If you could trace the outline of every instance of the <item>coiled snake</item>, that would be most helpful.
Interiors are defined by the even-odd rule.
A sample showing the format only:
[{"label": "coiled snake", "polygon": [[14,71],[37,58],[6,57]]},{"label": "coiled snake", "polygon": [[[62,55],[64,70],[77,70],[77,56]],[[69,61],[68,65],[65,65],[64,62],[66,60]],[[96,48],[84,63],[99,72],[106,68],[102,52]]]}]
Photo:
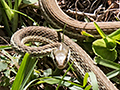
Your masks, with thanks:
[{"label": "coiled snake", "polygon": [[[77,74],[82,76],[83,78],[86,72],[88,72],[93,71],[96,76],[98,81],[99,87],[100,90],[117,90],[117,89],[105,75],[94,63],[94,62],[84,50],[74,42],[70,39],[67,36],[68,36],[74,38],[79,39],[83,37],[83,36],[80,35],[81,31],[83,30],[92,34],[96,36],[97,32],[92,22],[88,23],[82,22],[80,22],[71,18],[64,13],[59,7],[57,3],[57,0],[39,0],[39,2],[40,8],[43,13],[44,16],[48,22],[52,24],[53,27],[59,28],[63,28],[65,24],[67,24],[66,27],[65,34],[67,34],[68,35],[64,36],[64,44],[69,47],[70,51],[71,51],[70,62],[74,62],[73,66],[76,71]],[[45,27],[31,26],[32,27],[27,27],[22,29],[18,31],[12,36],[11,40],[11,44],[15,50],[20,52],[23,53],[27,52],[31,54],[36,56],[39,55],[43,55],[51,53],[54,49],[58,48],[58,47],[62,44],[58,42],[58,36],[57,32],[53,29],[50,29]],[[98,26],[107,34],[108,34],[114,31],[119,28],[120,28],[120,22],[97,22]],[[39,47],[28,47],[23,44],[29,41],[38,41],[47,44],[47,45]],[[89,82],[90,84],[90,81]]]},{"label": "coiled snake", "polygon": [[[51,29],[44,27],[34,26],[30,26],[17,31],[18,32],[14,33],[11,39],[11,44],[15,50],[20,52],[23,53],[27,52],[31,54],[32,55],[43,55],[48,54],[54,50],[54,49],[59,47],[61,45],[58,41],[58,36],[57,32],[53,29]],[[70,62],[74,62],[73,65],[74,69],[75,69],[77,74],[82,76],[83,78],[86,72],[88,72],[93,71],[96,76],[98,81],[99,87],[100,90],[117,90],[117,89],[110,81],[100,69],[94,63],[94,62],[84,50],[74,42],[66,36],[64,36],[64,44],[69,47],[70,51],[71,51]],[[45,46],[35,47],[30,47],[23,44],[29,41],[38,41],[46,44]],[[90,84],[90,81],[89,82]]]}]

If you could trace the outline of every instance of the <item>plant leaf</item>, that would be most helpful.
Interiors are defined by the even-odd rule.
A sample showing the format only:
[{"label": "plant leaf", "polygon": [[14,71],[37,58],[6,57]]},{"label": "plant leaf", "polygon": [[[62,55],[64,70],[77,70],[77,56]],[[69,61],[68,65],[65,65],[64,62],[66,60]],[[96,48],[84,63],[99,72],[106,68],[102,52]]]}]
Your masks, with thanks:
[{"label": "plant leaf", "polygon": [[94,90],[99,90],[98,87],[97,79],[94,73],[92,72],[87,73],[89,74],[91,80],[92,88]]},{"label": "plant leaf", "polygon": [[0,50],[5,49],[11,49],[12,47],[8,45],[2,45],[1,47],[0,45]]},{"label": "plant leaf", "polygon": [[5,1],[6,0],[0,0],[1,3],[9,19],[11,22],[12,17],[13,19],[14,13],[14,11],[13,13],[10,7],[9,7]]},{"label": "plant leaf", "polygon": [[12,90],[23,90],[24,87],[32,72],[34,68],[34,66],[35,66],[37,62],[36,58],[31,57],[30,58],[28,53],[27,52],[24,57],[20,67],[16,76],[15,81],[14,81],[12,86]]},{"label": "plant leaf", "polygon": [[88,86],[83,90],[90,90],[92,86],[90,85]]},{"label": "plant leaf", "polygon": [[7,69],[7,65],[8,67],[7,63],[1,62],[0,60],[0,72],[3,70]]},{"label": "plant leaf", "polygon": [[120,75],[120,70],[115,70],[107,74],[107,78],[109,78],[109,79],[114,77],[118,75],[119,73]]},{"label": "plant leaf", "polygon": [[97,23],[94,22],[94,25],[99,33],[103,39],[106,37],[105,33],[103,32],[97,24]]},{"label": "plant leaf", "polygon": [[107,36],[110,38],[114,40],[120,40],[120,29],[119,29],[115,31],[109,35]]},{"label": "plant leaf", "polygon": [[82,31],[81,34],[89,37],[95,37],[93,35],[86,32],[87,31]]},{"label": "plant leaf", "polygon": [[52,69],[47,69],[46,71],[45,69],[43,73],[45,77],[50,76],[48,75],[52,75]]},{"label": "plant leaf", "polygon": [[33,4],[39,1],[37,0],[23,0],[23,3],[28,4]]},{"label": "plant leaf", "polygon": [[110,51],[115,50],[116,46],[116,42],[110,38],[108,37],[107,37],[103,39],[105,42],[106,46]]},{"label": "plant leaf", "polygon": [[120,64],[118,64],[112,61],[108,60],[102,59],[99,57],[95,57],[94,60],[96,63],[110,68],[119,70],[120,68]]},{"label": "plant leaf", "polygon": [[88,80],[89,74],[87,72],[84,77],[83,83],[83,87],[85,87],[87,83],[87,78]]},{"label": "plant leaf", "polygon": [[109,49],[106,44],[104,40],[103,39],[99,39],[95,41],[94,40],[92,47],[93,51],[95,54],[103,59],[112,60],[110,61],[115,61],[117,57],[117,52],[114,48],[116,47],[113,48],[112,46],[113,49]]}]

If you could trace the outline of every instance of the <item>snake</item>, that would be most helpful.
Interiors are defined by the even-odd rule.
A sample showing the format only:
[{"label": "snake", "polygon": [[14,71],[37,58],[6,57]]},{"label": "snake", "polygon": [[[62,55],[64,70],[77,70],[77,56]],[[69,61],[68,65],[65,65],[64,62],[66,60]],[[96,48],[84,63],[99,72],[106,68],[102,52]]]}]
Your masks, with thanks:
[{"label": "snake", "polygon": [[[41,26],[28,26],[30,27],[26,27],[19,30],[14,33],[11,38],[11,44],[13,48],[15,51],[20,53],[23,54],[27,52],[33,56],[38,56],[45,55],[49,54],[58,48],[62,45],[61,42],[58,41],[58,34],[56,30]],[[99,87],[100,90],[117,90],[117,89],[113,84],[106,76],[101,70],[94,62],[90,56],[77,44],[67,36],[65,34],[64,36],[64,40],[63,45],[67,46],[69,49],[71,53],[70,56],[69,55],[66,55],[67,56],[66,59],[69,56],[69,58],[68,58],[70,63],[73,63],[73,65],[72,65],[77,75],[81,76],[83,79],[86,72],[92,72],[96,75]],[[31,41],[38,42],[40,42],[44,44],[38,47],[33,47],[27,46],[24,44]],[[91,80],[89,78],[88,83],[91,84]],[[69,52],[67,49],[65,54]],[[60,33],[61,37],[64,34]],[[64,65],[65,64],[61,64],[60,67]],[[63,62],[65,61],[68,62],[65,59]],[[57,65],[60,64],[59,62]]]},{"label": "snake", "polygon": [[[62,10],[59,6],[57,2],[57,0],[39,0],[39,3],[40,9],[47,22],[55,28],[63,28],[65,25],[66,24],[65,34],[70,37],[73,38],[73,37],[77,39],[81,39],[85,37],[82,34],[81,36],[81,31],[84,31],[93,35],[97,38],[101,36],[98,35],[98,33],[93,23],[94,22],[84,22],[76,20],[72,18],[62,11]],[[109,22],[111,21],[107,22],[96,22],[101,29],[105,34],[109,34],[115,31],[120,28],[120,21],[116,21],[112,22],[113,21]]]},{"label": "snake", "polygon": [[[38,56],[50,54],[52,52],[58,49],[62,45],[65,45],[65,47],[67,46],[70,50],[71,54],[69,57],[68,52],[69,52],[67,49],[67,53],[65,53],[66,58],[62,61],[64,62],[69,62],[68,61],[71,63],[73,62],[73,68],[74,68],[76,73],[83,78],[86,72],[92,72],[96,75],[99,87],[100,90],[118,90],[113,84],[106,76],[100,68],[96,65],[92,59],[82,48],[69,38],[70,37],[77,39],[82,39],[84,36],[81,35],[81,31],[83,30],[94,35],[95,37],[99,36],[96,34],[98,34],[96,29],[94,26],[93,22],[85,23],[87,22],[81,22],[74,19],[65,14],[60,8],[57,3],[57,0],[39,0],[40,9],[47,22],[51,24],[53,28],[62,28],[66,24],[65,32],[63,32],[67,35],[64,35],[64,43],[62,44],[58,41],[58,34],[54,29],[46,28],[48,27],[36,26],[31,26],[23,28],[14,33],[12,37],[11,38],[11,44],[14,50],[22,54],[27,52],[34,56]],[[108,34],[120,28],[120,22],[96,22],[101,29],[107,34]],[[40,42],[45,44],[45,45],[37,47],[30,47],[25,45],[26,42],[30,42],[28,41]],[[58,65],[62,62],[57,61],[59,60],[53,62],[58,62],[56,65],[58,68],[62,68],[63,69],[65,65],[64,63],[60,66]],[[89,81],[87,82],[91,84],[91,80],[87,80]],[[62,36],[63,34],[61,33],[60,35]],[[55,52],[53,56],[55,57]],[[67,61],[66,60],[67,57]]]}]

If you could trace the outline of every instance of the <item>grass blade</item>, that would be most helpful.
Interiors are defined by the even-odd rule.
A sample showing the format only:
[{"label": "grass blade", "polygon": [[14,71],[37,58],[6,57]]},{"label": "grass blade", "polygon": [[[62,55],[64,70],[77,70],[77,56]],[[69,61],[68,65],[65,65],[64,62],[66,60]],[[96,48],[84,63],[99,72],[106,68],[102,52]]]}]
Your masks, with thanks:
[{"label": "grass blade", "polygon": [[94,22],[94,25],[99,33],[103,39],[106,37],[105,33],[103,32],[97,24],[97,23]]},{"label": "grass blade", "polygon": [[9,7],[5,1],[6,0],[1,0],[1,3],[9,19],[11,22],[12,17],[13,19],[14,13],[14,11],[13,13],[10,7]]},{"label": "grass blade", "polygon": [[119,73],[120,75],[120,70],[115,70],[107,74],[107,78],[109,78],[109,79],[114,77],[118,75]]},{"label": "grass blade", "polygon": [[[3,18],[4,22],[3,20],[4,24],[4,30],[7,32],[8,36],[12,36],[13,33],[12,32],[10,29],[9,25],[8,21],[9,22],[7,18],[7,15],[6,15],[4,10],[2,9],[1,8]],[[0,5],[1,5],[1,4],[0,3]]]},{"label": "grass blade", "polygon": [[119,70],[120,68],[120,64],[118,64],[114,62],[109,60],[105,60],[104,58],[104,60],[98,57],[94,57],[96,58],[94,59],[96,63],[110,68]]},{"label": "grass blade", "polygon": [[34,58],[30,57],[28,53],[26,53],[24,57],[20,67],[17,74],[14,82],[13,81],[12,89],[10,90],[23,90],[23,89],[31,74],[34,68],[34,67],[36,64],[37,63],[36,58]]},{"label": "grass blade", "polygon": [[1,47],[0,45],[0,50],[5,49],[9,49],[13,48],[9,45],[2,45]]},{"label": "grass blade", "polygon": [[95,90],[99,90],[98,87],[98,85],[96,77],[94,73],[93,72],[89,72],[90,80],[91,78],[92,89]]}]

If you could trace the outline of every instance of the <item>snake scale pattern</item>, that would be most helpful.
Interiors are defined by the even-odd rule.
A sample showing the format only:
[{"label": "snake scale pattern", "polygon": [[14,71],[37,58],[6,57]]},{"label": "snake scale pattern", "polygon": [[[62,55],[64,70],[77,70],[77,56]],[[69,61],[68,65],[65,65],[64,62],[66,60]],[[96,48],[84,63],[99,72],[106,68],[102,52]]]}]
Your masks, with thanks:
[{"label": "snake scale pattern", "polygon": [[[44,27],[35,26],[32,26],[28,27],[21,29],[14,33],[12,37],[11,38],[11,44],[14,50],[15,50],[20,53],[25,53],[27,52],[31,54],[32,55],[37,56],[49,54],[51,51],[60,46],[60,43],[58,41],[58,36],[57,32],[53,29],[51,29]],[[71,63],[74,62],[73,66],[77,74],[83,77],[84,77],[85,73],[88,72],[93,71],[96,76],[98,81],[99,87],[100,90],[117,90],[117,89],[112,83],[99,68],[94,63],[94,62],[84,50],[69,38],[68,37],[64,35],[64,44],[69,47],[71,52],[70,61]],[[47,44],[46,45],[38,47],[31,47],[24,45],[27,41],[28,42],[31,41],[36,41],[41,42],[45,44]],[[89,82],[90,84],[90,81]]]},{"label": "snake scale pattern", "polygon": [[[67,36],[65,36],[64,37],[64,44],[69,47],[71,52],[70,60],[71,64],[74,60],[74,62],[73,66],[77,74],[83,77],[84,77],[85,73],[88,72],[93,71],[96,76],[98,81],[99,87],[100,90],[118,90],[113,84],[105,75],[94,63],[94,62],[84,50],[69,38],[67,37],[68,36],[74,38],[78,39],[82,39],[84,37],[81,35],[81,31],[83,30],[87,32],[92,34],[97,37],[99,35],[95,35],[98,34],[92,22],[87,23],[78,21],[70,17],[63,12],[60,8],[57,3],[57,0],[39,0],[39,3],[41,11],[42,11],[45,18],[52,26],[52,27],[59,28],[63,28],[65,24],[67,24],[66,27],[65,33]],[[29,27],[28,27],[21,29],[14,34],[11,39],[11,44],[15,50],[22,53],[26,53],[27,52],[31,54],[32,55],[37,56],[44,55],[52,53],[50,52],[52,51],[60,46],[60,44],[58,41],[58,36],[57,32],[53,29],[46,28],[46,27],[31,26]],[[107,34],[108,34],[114,31],[119,28],[120,28],[120,22],[97,22],[97,23],[103,31]],[[24,44],[29,41],[36,41],[41,42],[46,44],[45,46],[35,47],[29,47],[24,45]],[[90,83],[90,79],[88,82]]]}]

